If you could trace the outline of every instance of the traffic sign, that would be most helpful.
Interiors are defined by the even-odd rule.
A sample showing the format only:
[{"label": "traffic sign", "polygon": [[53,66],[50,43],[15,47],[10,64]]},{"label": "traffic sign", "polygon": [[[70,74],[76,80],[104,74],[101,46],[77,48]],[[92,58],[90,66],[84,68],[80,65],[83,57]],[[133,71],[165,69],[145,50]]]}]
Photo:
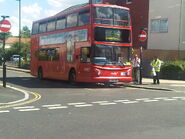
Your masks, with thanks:
[{"label": "traffic sign", "polygon": [[139,37],[138,35],[139,41],[143,42],[146,41],[147,37],[147,32],[143,30],[142,29],[139,33]]},{"label": "traffic sign", "polygon": [[0,21],[0,31],[4,32],[8,32],[11,28],[11,23],[7,20],[4,20]]}]

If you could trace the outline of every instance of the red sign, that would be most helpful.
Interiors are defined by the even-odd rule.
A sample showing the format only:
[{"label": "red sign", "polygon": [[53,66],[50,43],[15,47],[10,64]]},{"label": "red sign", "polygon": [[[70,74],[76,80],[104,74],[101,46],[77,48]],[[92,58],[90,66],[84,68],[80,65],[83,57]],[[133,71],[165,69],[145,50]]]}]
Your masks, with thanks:
[{"label": "red sign", "polygon": [[11,25],[9,21],[7,20],[3,20],[1,21],[0,22],[0,31],[4,32],[8,32],[11,28]]},{"label": "red sign", "polygon": [[138,40],[142,42],[146,41],[147,37],[147,35],[146,31],[142,30],[143,31],[140,31],[138,38],[140,39]]}]

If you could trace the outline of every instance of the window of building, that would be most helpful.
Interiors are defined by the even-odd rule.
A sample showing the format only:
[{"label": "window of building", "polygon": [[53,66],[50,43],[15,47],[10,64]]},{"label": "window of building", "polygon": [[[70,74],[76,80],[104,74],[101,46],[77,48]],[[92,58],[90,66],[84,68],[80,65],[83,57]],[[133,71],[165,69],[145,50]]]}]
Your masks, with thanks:
[{"label": "window of building", "polygon": [[61,29],[65,29],[66,27],[66,18],[61,18],[63,19],[58,19],[56,24],[56,28],[57,30]]},{"label": "window of building", "polygon": [[71,14],[67,16],[67,25],[68,29],[70,27],[76,27],[77,25],[77,17],[78,17],[76,13],[75,14]]},{"label": "window of building", "polygon": [[132,2],[132,0],[126,0],[126,4],[131,4]]},{"label": "window of building", "polygon": [[152,19],[151,22],[151,32],[163,33],[168,32],[168,19]]},{"label": "window of building", "polygon": [[47,29],[48,33],[50,31],[54,31],[55,29],[55,23],[57,22],[53,21],[49,21],[51,22],[48,22]]}]

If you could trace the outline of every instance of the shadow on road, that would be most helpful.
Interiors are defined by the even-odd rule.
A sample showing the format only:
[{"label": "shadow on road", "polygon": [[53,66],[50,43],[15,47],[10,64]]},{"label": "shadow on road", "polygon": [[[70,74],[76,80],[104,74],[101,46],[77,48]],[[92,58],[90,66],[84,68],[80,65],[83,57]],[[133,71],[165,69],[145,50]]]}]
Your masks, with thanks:
[{"label": "shadow on road", "polygon": [[[55,80],[50,79],[38,80],[37,78],[31,77],[7,77],[7,84],[9,83],[24,87],[29,88],[91,88],[95,89],[98,88],[96,89],[103,88],[117,88],[124,87],[124,84],[111,84],[108,86],[107,86],[102,83],[97,84],[93,83],[76,83],[73,85],[72,85],[68,82],[67,81]],[[1,81],[4,79],[0,78]]]}]

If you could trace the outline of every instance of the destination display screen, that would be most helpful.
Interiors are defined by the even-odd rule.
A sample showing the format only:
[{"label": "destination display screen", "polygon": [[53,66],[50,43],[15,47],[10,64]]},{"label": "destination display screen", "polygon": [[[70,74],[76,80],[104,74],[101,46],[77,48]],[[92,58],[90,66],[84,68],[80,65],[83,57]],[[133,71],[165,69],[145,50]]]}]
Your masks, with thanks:
[{"label": "destination display screen", "polygon": [[111,42],[127,43],[130,43],[130,31],[126,29],[120,29],[110,28],[96,27],[95,30],[95,41]]}]

